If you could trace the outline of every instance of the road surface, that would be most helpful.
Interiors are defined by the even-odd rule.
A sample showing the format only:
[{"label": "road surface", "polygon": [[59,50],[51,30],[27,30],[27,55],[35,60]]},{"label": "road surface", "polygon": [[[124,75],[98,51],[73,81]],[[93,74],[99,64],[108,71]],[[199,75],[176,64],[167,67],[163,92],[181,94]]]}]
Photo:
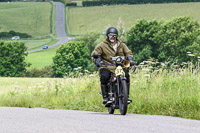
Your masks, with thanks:
[{"label": "road surface", "polygon": [[52,110],[40,108],[35,108],[31,109],[27,108],[7,107],[0,107],[0,132],[5,133],[200,133],[200,121],[194,120],[184,119],[175,117],[150,115],[143,115],[129,114],[122,116],[118,114],[114,115],[109,115],[108,113],[104,113],[84,111],[60,110]]},{"label": "road surface", "polygon": [[[56,5],[56,31],[58,42],[54,44],[49,46],[48,48],[51,48],[62,44],[72,39],[73,39],[73,37],[69,37],[66,35],[65,24],[65,8],[63,3],[59,2],[54,2]],[[39,51],[44,50],[41,48],[37,49],[28,51],[28,53]]]}]

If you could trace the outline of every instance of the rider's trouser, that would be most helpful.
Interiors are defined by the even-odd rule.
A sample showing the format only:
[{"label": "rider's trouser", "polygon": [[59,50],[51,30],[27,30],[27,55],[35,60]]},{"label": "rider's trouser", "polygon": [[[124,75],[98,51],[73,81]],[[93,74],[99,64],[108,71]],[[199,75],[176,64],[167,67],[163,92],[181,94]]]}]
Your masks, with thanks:
[{"label": "rider's trouser", "polygon": [[[107,85],[111,76],[111,72],[107,69],[106,68],[102,68],[101,70],[100,68],[100,77],[101,85]],[[130,77],[128,72],[130,72],[128,70],[124,69],[126,80],[127,78],[126,82],[129,83],[130,83]]]},{"label": "rider's trouser", "polygon": [[[108,95],[108,89],[107,91],[108,87],[107,85],[111,76],[111,72],[107,69],[103,68],[101,69],[100,70],[100,75],[101,87],[103,99],[104,99],[103,104],[104,104],[106,103],[108,99],[106,99]],[[128,96],[129,94],[130,89],[129,91],[130,85],[130,77],[128,71],[129,70],[124,69],[125,75],[125,76],[127,80],[126,79],[128,90]]]}]

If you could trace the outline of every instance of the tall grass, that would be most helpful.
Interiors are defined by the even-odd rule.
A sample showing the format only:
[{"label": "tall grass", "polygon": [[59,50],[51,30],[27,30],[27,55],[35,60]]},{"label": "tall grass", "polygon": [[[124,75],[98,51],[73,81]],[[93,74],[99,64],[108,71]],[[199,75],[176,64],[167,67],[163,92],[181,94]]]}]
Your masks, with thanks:
[{"label": "tall grass", "polygon": [[[192,73],[189,69],[181,69],[177,71],[166,71],[168,70],[160,71],[155,71],[155,73],[150,73],[145,70],[147,69],[140,70],[138,69],[135,73],[131,72],[131,87],[130,96],[133,101],[128,108],[128,113],[142,114],[163,115],[173,116],[200,120],[200,77],[199,70]],[[98,74],[91,75],[87,74],[87,75],[76,78],[51,79],[46,78],[42,79],[35,78],[31,79],[27,78],[0,78],[0,106],[10,106],[27,107],[31,108],[36,107],[40,107],[54,109],[61,109],[82,110],[102,112],[107,112],[107,110],[102,104],[102,97],[103,96],[99,95],[100,89],[100,83],[99,79]]]},{"label": "tall grass", "polygon": [[2,2],[0,4],[0,32],[7,32],[11,30],[13,30],[17,32],[26,33],[34,37],[39,37],[47,35],[51,34],[50,33],[50,26],[51,8],[51,4],[48,2],[12,2],[8,3]]},{"label": "tall grass", "polygon": [[122,21],[124,25],[124,28],[126,31],[130,29],[138,20],[143,19],[149,20],[156,19],[154,20],[168,19],[166,20],[171,19],[175,17],[184,16],[190,16],[195,17],[193,18],[199,22],[200,22],[199,14],[200,10],[200,3],[198,2],[195,2],[191,3],[179,3],[157,4],[152,4],[130,5],[123,5],[105,6],[87,7],[83,7],[69,8],[69,12],[67,20],[69,24],[68,23],[68,28],[71,34],[84,34],[92,31],[105,32],[106,29],[110,26],[115,26],[117,27],[119,20],[123,20]]}]

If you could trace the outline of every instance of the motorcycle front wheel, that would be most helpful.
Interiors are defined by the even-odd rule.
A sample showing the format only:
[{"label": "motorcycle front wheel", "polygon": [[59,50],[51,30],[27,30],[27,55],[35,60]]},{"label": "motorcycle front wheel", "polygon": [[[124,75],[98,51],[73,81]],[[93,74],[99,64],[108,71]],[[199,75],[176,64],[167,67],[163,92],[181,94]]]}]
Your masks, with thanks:
[{"label": "motorcycle front wheel", "polygon": [[114,114],[114,110],[116,110],[111,106],[112,107],[108,107],[108,110],[109,114]]},{"label": "motorcycle front wheel", "polygon": [[127,111],[128,104],[127,100],[128,102],[128,90],[126,80],[121,80],[120,89],[121,93],[121,97],[119,98],[119,102],[120,114],[122,115],[126,115]]}]

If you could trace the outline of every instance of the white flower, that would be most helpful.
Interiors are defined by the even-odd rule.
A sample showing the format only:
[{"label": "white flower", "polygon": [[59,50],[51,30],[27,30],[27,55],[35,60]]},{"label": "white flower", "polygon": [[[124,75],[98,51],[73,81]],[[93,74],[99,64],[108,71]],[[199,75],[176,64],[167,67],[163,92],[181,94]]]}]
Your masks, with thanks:
[{"label": "white flower", "polygon": [[145,63],[151,63],[151,61],[142,61]]},{"label": "white flower", "polygon": [[190,54],[187,55],[193,57],[196,55]]},{"label": "white flower", "polygon": [[152,65],[151,67],[150,65],[149,69],[153,69]]},{"label": "white flower", "polygon": [[141,62],[140,65],[144,65],[144,62]]},{"label": "white flower", "polygon": [[87,70],[83,70],[88,73],[90,71]]},{"label": "white flower", "polygon": [[189,52],[188,50],[187,54],[191,54],[190,50]]},{"label": "white flower", "polygon": [[94,77],[94,74],[91,74],[88,76],[93,77]]},{"label": "white flower", "polygon": [[78,70],[78,68],[74,68],[74,70]]},{"label": "white flower", "polygon": [[141,70],[145,71],[149,71],[151,70],[147,68],[145,68]]},{"label": "white flower", "polygon": [[162,66],[166,66],[166,64],[162,63],[161,64]]},{"label": "white flower", "polygon": [[145,77],[150,77],[150,74],[145,74]]}]

